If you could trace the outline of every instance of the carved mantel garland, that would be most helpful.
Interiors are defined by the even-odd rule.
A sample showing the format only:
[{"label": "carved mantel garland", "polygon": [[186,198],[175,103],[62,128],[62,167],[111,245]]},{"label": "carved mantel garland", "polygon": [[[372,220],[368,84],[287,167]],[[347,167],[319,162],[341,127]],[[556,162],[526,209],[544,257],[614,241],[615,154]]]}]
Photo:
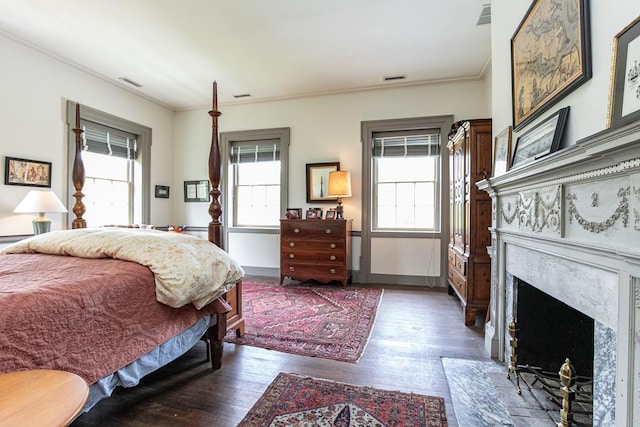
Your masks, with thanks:
[{"label": "carved mantel garland", "polygon": [[603,221],[598,222],[586,220],[579,212],[574,202],[578,197],[574,194],[567,195],[568,206],[569,222],[572,223],[574,216],[577,221],[584,229],[593,233],[600,233],[612,227],[618,219],[622,218],[623,225],[626,229],[628,225],[629,211],[629,205],[627,197],[630,193],[630,187],[625,188],[619,188],[617,194],[620,200],[619,204],[615,211],[610,217]]},{"label": "carved mantel garland", "polygon": [[502,217],[507,224],[511,224],[517,216],[519,228],[529,227],[533,232],[540,232],[547,228],[553,231],[558,231],[560,227],[561,195],[562,186],[556,186],[554,192],[544,194],[538,191],[533,192],[529,197],[523,193],[519,193],[515,202],[515,206],[512,210],[511,202],[506,202],[506,210],[504,202],[501,203],[501,213]]}]

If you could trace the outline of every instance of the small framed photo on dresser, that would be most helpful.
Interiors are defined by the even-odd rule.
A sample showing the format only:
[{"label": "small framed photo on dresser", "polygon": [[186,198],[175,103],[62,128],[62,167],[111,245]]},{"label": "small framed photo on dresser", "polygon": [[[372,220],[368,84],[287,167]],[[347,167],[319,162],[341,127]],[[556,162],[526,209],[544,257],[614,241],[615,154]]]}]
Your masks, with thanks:
[{"label": "small framed photo on dresser", "polygon": [[335,220],[337,217],[337,213],[336,209],[328,209],[326,212],[325,220]]}]

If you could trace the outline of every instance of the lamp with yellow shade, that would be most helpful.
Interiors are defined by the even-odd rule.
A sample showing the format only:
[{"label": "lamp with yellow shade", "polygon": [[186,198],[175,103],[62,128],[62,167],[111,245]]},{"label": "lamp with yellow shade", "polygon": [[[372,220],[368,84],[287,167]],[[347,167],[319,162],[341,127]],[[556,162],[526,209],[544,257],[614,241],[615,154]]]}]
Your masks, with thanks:
[{"label": "lamp with yellow shade", "polygon": [[342,197],[351,197],[351,186],[350,173],[346,171],[335,171],[329,173],[328,184],[328,196],[332,197],[336,196],[337,200],[336,215],[337,219],[344,219],[343,214]]},{"label": "lamp with yellow shade", "polygon": [[39,216],[32,221],[33,225],[34,234],[39,234],[49,232],[51,225],[51,220],[45,217],[43,213],[65,213],[68,211],[52,190],[31,190],[12,212],[17,213],[39,213]]}]

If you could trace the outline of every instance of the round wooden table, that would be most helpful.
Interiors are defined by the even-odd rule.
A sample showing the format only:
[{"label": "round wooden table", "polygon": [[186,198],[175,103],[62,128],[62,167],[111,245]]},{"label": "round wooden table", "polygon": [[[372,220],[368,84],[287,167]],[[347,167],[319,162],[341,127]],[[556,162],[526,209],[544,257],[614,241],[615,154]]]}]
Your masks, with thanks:
[{"label": "round wooden table", "polygon": [[83,407],[87,399],[89,388],[85,380],[75,374],[67,372],[54,370],[27,370],[0,374],[0,426],[65,426],[72,422]]}]

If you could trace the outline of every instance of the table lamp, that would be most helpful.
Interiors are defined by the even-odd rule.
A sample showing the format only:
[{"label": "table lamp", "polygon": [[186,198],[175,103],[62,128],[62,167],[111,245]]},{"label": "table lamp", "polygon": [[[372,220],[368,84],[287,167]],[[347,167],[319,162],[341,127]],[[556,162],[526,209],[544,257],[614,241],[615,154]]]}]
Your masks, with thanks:
[{"label": "table lamp", "polygon": [[34,233],[36,235],[50,231],[51,224],[51,220],[45,217],[43,213],[65,213],[68,211],[52,190],[31,190],[12,212],[17,213],[39,213],[39,216],[32,221]]},{"label": "table lamp", "polygon": [[336,219],[344,219],[343,214],[342,197],[351,197],[351,188],[350,173],[346,171],[335,171],[329,173],[328,184],[328,196],[337,196]]}]

